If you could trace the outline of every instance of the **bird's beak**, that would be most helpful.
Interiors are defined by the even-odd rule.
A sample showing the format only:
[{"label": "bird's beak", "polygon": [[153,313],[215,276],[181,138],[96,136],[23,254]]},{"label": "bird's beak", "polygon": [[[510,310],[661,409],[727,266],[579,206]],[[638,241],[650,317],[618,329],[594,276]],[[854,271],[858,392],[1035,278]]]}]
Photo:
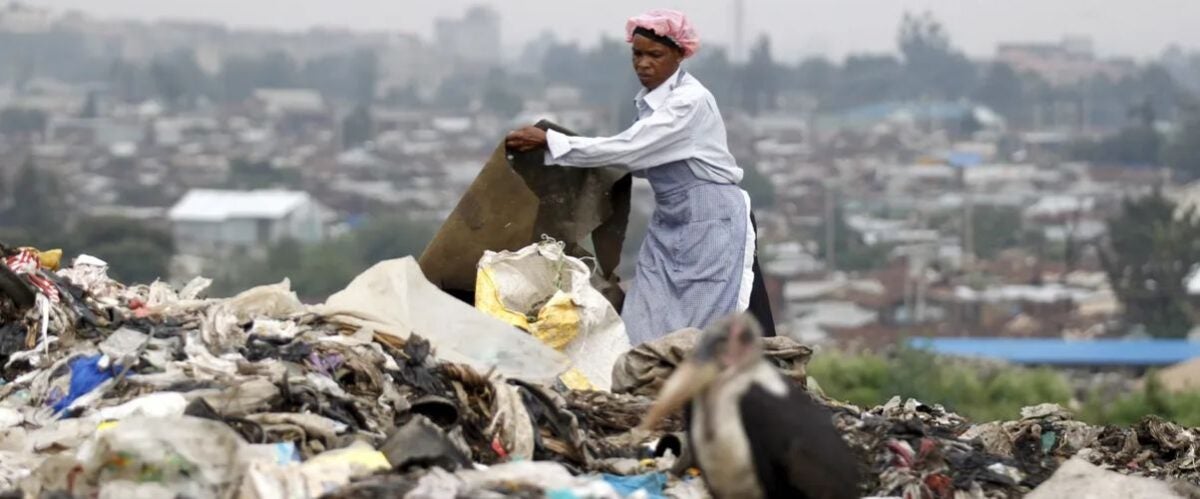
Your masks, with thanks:
[{"label": "bird's beak", "polygon": [[701,363],[693,360],[689,360],[678,366],[672,375],[665,383],[656,400],[638,428],[644,431],[651,431],[663,420],[680,408],[712,383],[719,373],[719,368],[715,362],[707,362]]}]

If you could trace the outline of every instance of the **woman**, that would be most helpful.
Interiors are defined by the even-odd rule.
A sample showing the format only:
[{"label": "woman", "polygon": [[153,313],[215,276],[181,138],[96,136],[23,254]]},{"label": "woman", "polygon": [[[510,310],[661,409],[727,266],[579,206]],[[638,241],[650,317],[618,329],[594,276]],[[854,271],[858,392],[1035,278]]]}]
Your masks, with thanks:
[{"label": "woman", "polygon": [[643,88],[635,98],[639,118],[630,128],[612,137],[573,137],[529,126],[508,134],[507,147],[521,152],[546,147],[546,164],[573,167],[617,166],[648,180],[655,193],[656,207],[639,254],[633,284],[621,312],[632,344],[641,344],[685,327],[703,328],[720,317],[750,308],[752,288],[761,288],[754,293],[758,318],[768,331],[774,331],[761,282],[755,283],[755,234],[751,220],[749,197],[738,185],[744,175],[727,147],[727,132],[712,93],[680,67],[683,61],[695,54],[700,42],[689,20],[681,13],[669,10],[654,10],[627,21],[627,41],[632,44],[633,67]]}]

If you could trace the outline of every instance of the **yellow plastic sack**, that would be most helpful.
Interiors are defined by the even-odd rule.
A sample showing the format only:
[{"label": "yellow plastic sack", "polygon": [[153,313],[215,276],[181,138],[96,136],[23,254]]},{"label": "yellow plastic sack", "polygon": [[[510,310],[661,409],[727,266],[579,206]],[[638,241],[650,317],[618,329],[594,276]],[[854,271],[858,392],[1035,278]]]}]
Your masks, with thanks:
[{"label": "yellow plastic sack", "polygon": [[547,303],[538,309],[536,317],[531,321],[525,312],[511,309],[505,305],[500,289],[496,284],[491,268],[479,268],[476,284],[476,308],[507,323],[524,330],[540,340],[546,345],[561,351],[578,335],[580,318],[575,305],[568,294],[561,291],[556,292]]},{"label": "yellow plastic sack", "polygon": [[[476,308],[507,323],[526,331],[547,345],[561,352],[578,335],[580,318],[570,297],[564,293],[558,292],[543,306],[537,312],[537,317],[531,322],[529,317],[506,307],[489,268],[479,268],[476,281]],[[595,388],[576,368],[572,368],[558,378],[569,388],[575,390],[590,390]]]},{"label": "yellow plastic sack", "polygon": [[39,265],[43,268],[53,271],[59,270],[61,259],[63,253],[61,249],[54,249],[45,251],[41,251],[35,248],[29,247],[21,247],[22,250],[28,249],[37,254],[39,261]]},{"label": "yellow plastic sack", "polygon": [[511,325],[526,331],[546,345],[567,354],[573,367],[559,378],[569,388],[582,390],[597,389],[607,390],[611,383],[611,369],[616,357],[629,348],[628,338],[615,310],[589,283],[591,271],[581,260],[564,255],[561,244],[548,240],[513,252],[486,252],[478,265],[475,295],[476,308]]}]

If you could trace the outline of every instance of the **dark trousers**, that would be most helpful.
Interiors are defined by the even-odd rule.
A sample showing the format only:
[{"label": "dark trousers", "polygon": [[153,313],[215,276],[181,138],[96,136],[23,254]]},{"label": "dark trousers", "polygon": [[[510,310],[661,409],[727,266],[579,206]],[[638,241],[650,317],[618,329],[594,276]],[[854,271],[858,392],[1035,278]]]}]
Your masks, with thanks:
[{"label": "dark trousers", "polygon": [[753,265],[754,278],[748,311],[760,324],[766,337],[776,336],[776,329],[764,278],[759,263],[757,248],[757,224],[753,213],[750,213],[751,227],[755,232],[756,238],[756,251],[754,256]]}]

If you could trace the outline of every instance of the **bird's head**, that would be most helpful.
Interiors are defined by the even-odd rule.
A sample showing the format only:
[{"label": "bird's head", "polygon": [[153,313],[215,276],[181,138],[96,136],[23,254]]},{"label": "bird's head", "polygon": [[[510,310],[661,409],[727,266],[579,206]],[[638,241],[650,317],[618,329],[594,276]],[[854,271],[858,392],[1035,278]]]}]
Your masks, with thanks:
[{"label": "bird's head", "polygon": [[686,361],[679,365],[665,383],[653,405],[640,426],[644,430],[650,430],[669,415],[680,408],[698,394],[753,366],[762,359],[762,328],[753,317],[747,314],[736,314],[717,321],[702,331],[696,348]]}]

